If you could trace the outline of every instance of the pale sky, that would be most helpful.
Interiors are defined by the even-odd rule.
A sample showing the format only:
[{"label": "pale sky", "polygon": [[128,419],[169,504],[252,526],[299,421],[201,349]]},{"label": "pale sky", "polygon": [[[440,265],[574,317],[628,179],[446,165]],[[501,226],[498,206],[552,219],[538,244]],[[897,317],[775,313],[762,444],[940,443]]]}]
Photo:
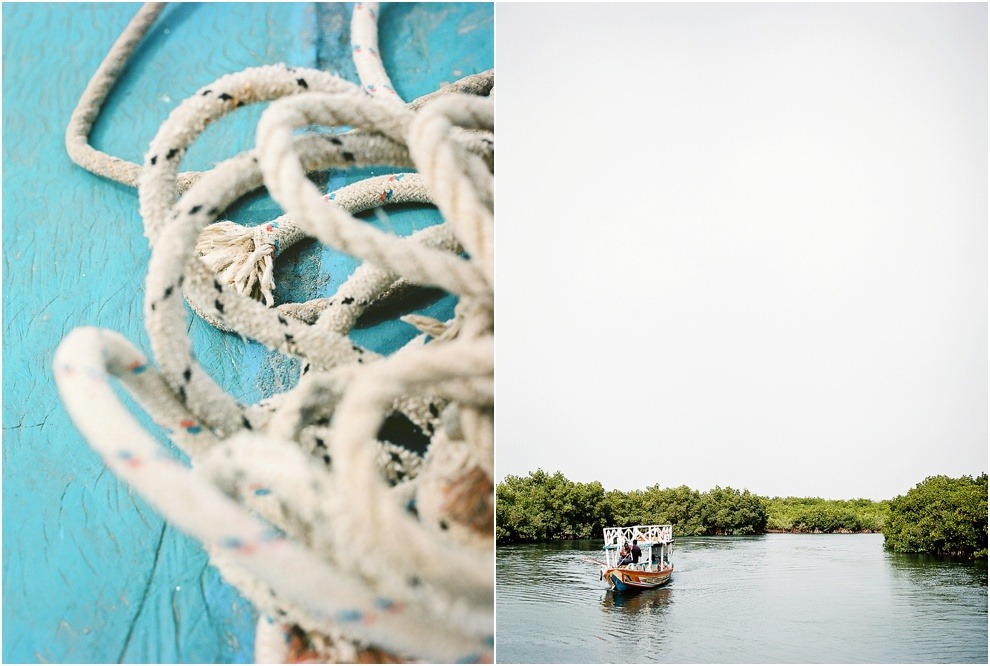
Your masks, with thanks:
[{"label": "pale sky", "polygon": [[718,485],[775,495],[886,499],[905,492],[931,474],[976,475],[988,469],[987,330],[987,4],[498,4],[496,9],[497,221],[496,461],[498,479],[542,469],[624,490],[685,485],[703,491]]}]

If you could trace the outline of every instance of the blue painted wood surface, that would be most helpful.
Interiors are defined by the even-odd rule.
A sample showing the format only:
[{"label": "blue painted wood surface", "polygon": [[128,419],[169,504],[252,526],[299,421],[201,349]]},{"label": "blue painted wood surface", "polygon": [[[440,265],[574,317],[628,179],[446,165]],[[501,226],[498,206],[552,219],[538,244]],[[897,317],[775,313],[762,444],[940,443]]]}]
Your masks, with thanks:
[{"label": "blue painted wood surface", "polygon": [[[70,162],[62,145],[65,126],[83,88],[114,40],[139,7],[134,4],[3,4],[3,662],[248,662],[253,658],[254,610],[211,568],[200,545],[171,527],[104,467],[72,425],[58,399],[50,368],[54,349],[72,327],[91,325],[114,329],[149,351],[142,315],[143,284],[149,253],[142,231],[135,190],[89,174]],[[357,82],[349,47],[350,3],[190,4],[169,6],[138,50],[95,127],[91,141],[97,148],[137,163],[169,111],[203,85],[227,73],[274,62],[325,69]],[[493,67],[493,5],[462,3],[383,4],[379,25],[381,53],[397,90],[407,101],[463,76]],[[190,324],[198,357],[224,387],[246,403],[292,386],[299,363],[236,336],[219,333],[196,318]],[[278,301],[297,301],[332,293],[358,262],[309,240],[277,260]],[[263,107],[247,107],[210,128],[188,153],[182,169],[202,169],[253,145],[253,128]],[[414,334],[406,324],[390,322],[354,332],[354,340],[383,352],[392,351]],[[229,219],[252,225],[278,216],[281,209],[263,194],[254,194],[226,213]],[[430,207],[412,206],[390,212],[387,223],[368,218],[404,234],[438,221]],[[336,187],[378,170],[325,174],[328,190]],[[451,312],[453,299],[448,296],[418,312],[442,317]]]}]

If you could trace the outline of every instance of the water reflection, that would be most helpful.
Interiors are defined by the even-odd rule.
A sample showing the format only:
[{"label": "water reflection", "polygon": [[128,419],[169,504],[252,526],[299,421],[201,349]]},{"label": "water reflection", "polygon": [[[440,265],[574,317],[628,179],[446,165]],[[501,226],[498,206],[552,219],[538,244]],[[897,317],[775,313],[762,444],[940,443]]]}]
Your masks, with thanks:
[{"label": "water reflection", "polygon": [[618,593],[610,590],[602,592],[601,615],[596,632],[601,632],[598,639],[620,651],[614,657],[610,655],[606,661],[634,662],[643,660],[646,655],[659,655],[665,653],[668,636],[668,612],[672,598],[669,588]]},{"label": "water reflection", "polygon": [[981,586],[986,588],[988,583],[988,566],[987,559],[980,559],[972,562],[950,557],[940,557],[918,554],[906,554],[884,551],[892,571],[895,575],[908,577],[912,582],[921,583],[932,579],[933,575],[938,577],[943,582],[947,580],[966,586]]},{"label": "water reflection", "polygon": [[624,592],[618,593],[611,590],[606,590],[602,601],[603,609],[607,612],[617,612],[627,614],[635,614],[646,612],[656,615],[665,613],[671,602],[671,590],[666,587],[656,589],[633,592]]},{"label": "water reflection", "polygon": [[918,610],[936,601],[956,607],[967,606],[986,612],[988,572],[986,559],[970,563],[956,558],[937,557],[915,554],[896,554],[886,551],[886,562],[891,579],[900,598],[904,599]]}]

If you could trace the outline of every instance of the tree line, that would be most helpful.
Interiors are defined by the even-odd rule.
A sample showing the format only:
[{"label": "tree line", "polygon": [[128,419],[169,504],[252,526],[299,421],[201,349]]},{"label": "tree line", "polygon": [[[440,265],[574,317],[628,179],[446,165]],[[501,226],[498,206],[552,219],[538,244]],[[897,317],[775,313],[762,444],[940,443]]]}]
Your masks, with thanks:
[{"label": "tree line", "polygon": [[770,508],[770,518],[766,531],[778,532],[825,533],[879,532],[883,530],[889,510],[890,500],[876,501],[865,499],[843,500],[827,500],[819,498],[776,497],[769,500]]},{"label": "tree line", "polygon": [[496,487],[496,538],[499,543],[601,538],[602,527],[641,524],[671,524],[678,536],[761,534],[767,532],[835,533],[840,532],[884,532],[886,546],[896,551],[985,556],[987,544],[987,474],[977,478],[930,477],[902,497],[882,501],[760,496],[745,490],[717,487],[703,493],[688,487],[662,488],[657,485],[627,492],[618,490],[606,491],[599,482],[584,483],[569,481],[560,471],[550,474],[540,469],[526,477],[508,476]]},{"label": "tree line", "polygon": [[601,538],[602,527],[641,524],[672,524],[677,535],[725,535],[762,533],[767,527],[769,507],[765,499],[746,491],[717,487],[704,493],[683,486],[661,489],[658,484],[646,489],[627,492],[616,490],[605,491],[599,482],[581,483],[568,480],[559,471],[551,475],[538,469],[527,477],[508,476],[497,486],[496,521],[496,537],[499,542],[540,541],[567,539]]}]

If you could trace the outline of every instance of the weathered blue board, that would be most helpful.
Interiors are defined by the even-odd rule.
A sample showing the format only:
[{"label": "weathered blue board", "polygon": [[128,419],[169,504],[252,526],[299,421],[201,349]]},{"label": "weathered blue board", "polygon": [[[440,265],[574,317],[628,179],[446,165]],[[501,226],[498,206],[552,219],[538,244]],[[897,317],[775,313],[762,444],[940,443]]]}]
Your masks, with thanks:
[{"label": "weathered blue board", "polygon": [[[3,4],[3,662],[249,662],[253,658],[254,611],[209,565],[200,545],[164,523],[144,502],[106,470],[70,422],[58,398],[50,367],[56,346],[74,326],[93,325],[116,330],[149,352],[142,316],[143,284],[149,253],[139,216],[136,190],[91,175],[69,162],[62,139],[69,116],[92,73],[139,6],[134,4]],[[351,4],[194,4],[168,6],[135,56],[93,131],[95,147],[138,163],[161,122],[180,101],[223,74],[277,62],[329,70],[357,82],[348,47]],[[408,100],[493,65],[493,4],[383,4],[379,24],[380,50],[397,92]],[[199,359],[225,388],[247,403],[295,382],[297,363],[194,320],[191,326]],[[356,266],[354,259],[309,243],[277,260],[278,302],[303,300],[332,292]],[[189,152],[182,169],[201,169],[253,145],[253,129],[262,108],[251,106],[211,127]],[[354,340],[385,353],[412,337],[411,327],[390,322],[354,332]],[[282,213],[270,199],[258,193],[227,213],[229,219],[251,225]],[[425,206],[390,212],[389,227],[404,234],[437,221],[436,213]],[[440,317],[451,311],[453,299],[447,297],[418,311]],[[331,190],[362,175],[330,172],[325,178]]]}]

